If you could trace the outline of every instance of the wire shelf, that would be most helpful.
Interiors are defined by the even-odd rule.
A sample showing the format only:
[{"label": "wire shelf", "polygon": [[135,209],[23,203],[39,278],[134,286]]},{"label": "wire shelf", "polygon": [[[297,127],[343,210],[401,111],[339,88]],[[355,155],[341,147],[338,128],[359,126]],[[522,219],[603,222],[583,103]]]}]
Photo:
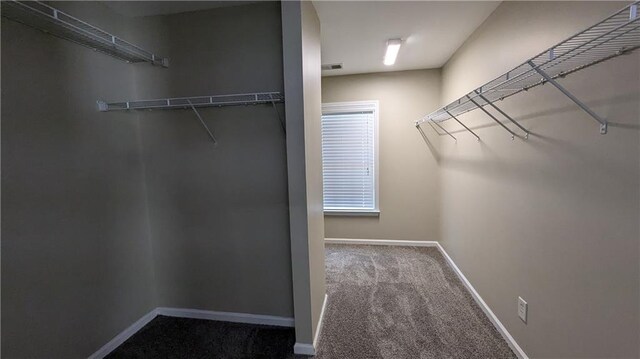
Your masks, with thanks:
[{"label": "wire shelf", "polygon": [[168,67],[169,63],[168,59],[156,55],[105,31],[39,1],[1,1],[1,16],[40,30],[44,32],[90,48],[131,63],[147,62],[156,65]]},{"label": "wire shelf", "polygon": [[114,102],[97,101],[98,109],[100,111],[135,110],[148,109],[172,109],[198,107],[214,107],[263,104],[270,104],[284,102],[284,96],[279,92],[262,92],[260,93],[232,94],[226,95],[201,96],[195,97],[169,98],[162,99]]},{"label": "wire shelf", "polygon": [[[428,121],[437,123],[451,119],[480,107],[491,105],[495,102],[528,90],[551,80],[554,86],[558,87],[554,80],[610,59],[632,52],[640,47],[640,19],[637,12],[638,5],[640,1],[636,1],[600,22],[546,50],[511,70],[445,106],[425,116],[416,122],[416,126]],[[601,132],[606,134],[606,122],[604,128]],[[541,74],[547,74],[548,78]],[[578,99],[573,101],[579,103]]]}]

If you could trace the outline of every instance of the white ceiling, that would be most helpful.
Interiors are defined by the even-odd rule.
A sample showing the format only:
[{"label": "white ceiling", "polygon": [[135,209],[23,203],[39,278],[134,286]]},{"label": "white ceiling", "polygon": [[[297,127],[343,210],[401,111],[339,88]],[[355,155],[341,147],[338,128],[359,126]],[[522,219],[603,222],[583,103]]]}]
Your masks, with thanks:
[{"label": "white ceiling", "polygon": [[[500,1],[454,1],[450,2],[412,1],[313,1],[320,19],[322,31],[322,64],[343,63],[343,69],[323,71],[323,76],[430,68],[441,68],[446,62],[473,32],[492,12],[499,5]],[[394,66],[384,66],[383,60],[387,39],[400,38],[404,41]]]},{"label": "white ceiling", "polygon": [[243,5],[258,2],[256,1],[239,1],[236,0],[232,1],[104,1],[102,2],[118,14],[131,17],[163,15],[194,11],[201,10],[224,7]]},{"label": "white ceiling", "polygon": [[[351,1],[327,1],[315,0],[314,4],[321,22],[322,34],[322,64],[343,63],[343,69],[323,71],[324,76],[431,68],[440,68],[499,4],[499,1],[373,1],[369,0]],[[103,3],[119,14],[132,17],[162,15],[255,3],[259,1],[104,1]],[[387,67],[382,63],[387,39],[400,38],[404,40],[395,65]]]}]

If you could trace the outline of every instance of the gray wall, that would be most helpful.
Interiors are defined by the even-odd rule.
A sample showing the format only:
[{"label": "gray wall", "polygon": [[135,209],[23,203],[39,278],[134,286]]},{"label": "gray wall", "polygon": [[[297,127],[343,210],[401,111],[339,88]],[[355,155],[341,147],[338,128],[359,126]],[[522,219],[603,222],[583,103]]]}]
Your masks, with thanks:
[{"label": "gray wall", "polygon": [[[528,141],[511,140],[508,134],[477,110],[461,118],[483,138],[481,144],[458,126],[450,125],[458,137],[458,144],[442,137],[442,244],[479,293],[531,358],[638,357],[639,321],[639,227],[640,209],[639,154],[640,104],[639,53],[615,59],[567,77],[560,82],[612,123],[608,135],[600,135],[596,123],[553,87],[545,85],[501,102],[505,110],[534,133]],[[546,48],[622,8],[627,3],[504,2],[456,53],[443,69],[443,104],[460,96]],[[518,320],[516,302],[519,295],[529,302],[529,319],[527,325]]]},{"label": "gray wall", "polygon": [[291,246],[291,259],[293,275],[293,288],[297,343],[309,345],[313,343],[325,295],[324,238],[324,229],[322,205],[321,124],[320,24],[314,7],[311,2],[290,1],[282,4],[284,55],[285,76],[287,127],[287,152]]},{"label": "gray wall", "polygon": [[[409,71],[326,77],[322,78],[322,99],[323,103],[374,100],[379,100],[379,199],[380,213],[379,217],[346,216],[325,215],[325,232],[327,238],[353,238],[409,240],[439,240],[440,210],[439,170],[437,160],[431,155],[422,137],[411,124],[437,105],[440,92],[440,70],[417,70]],[[439,139],[433,138],[433,145],[437,146]]]},{"label": "gray wall", "polygon": [[[144,179],[139,147],[139,132],[136,113],[116,113],[106,116],[96,111],[95,100],[104,97],[128,97],[134,94],[133,71],[137,67],[2,18],[2,313],[2,355],[8,358],[22,357],[63,358],[88,356],[157,305],[154,296],[154,277],[144,189]],[[128,35],[126,20],[98,3],[66,3],[57,5],[71,13],[89,20],[124,37]]]},{"label": "gray wall", "polygon": [[169,70],[144,64],[131,65],[2,18],[2,273],[2,352],[5,357],[83,357],[91,354],[150,310],[162,306],[285,316],[293,316],[285,141],[281,124],[270,106],[201,109],[200,113],[220,141],[214,148],[192,112],[184,110],[129,113],[97,113],[95,99],[118,100],[283,90],[281,20],[279,3],[266,3],[151,18],[128,18],[117,15],[100,3],[56,3],[61,9],[171,58]]},{"label": "gray wall", "polygon": [[[271,105],[242,107],[208,108],[198,110],[218,140],[218,145],[214,146],[191,110],[154,111],[141,114],[141,131],[155,264],[157,272],[159,306],[165,306],[293,317],[289,232],[285,136],[280,122]],[[145,34],[162,34],[156,48],[162,49],[171,59],[170,69],[160,72],[140,71],[136,81],[140,96],[145,98],[190,96],[269,91],[283,91],[282,47],[280,5],[274,2],[142,19],[136,24],[146,28]]]}]

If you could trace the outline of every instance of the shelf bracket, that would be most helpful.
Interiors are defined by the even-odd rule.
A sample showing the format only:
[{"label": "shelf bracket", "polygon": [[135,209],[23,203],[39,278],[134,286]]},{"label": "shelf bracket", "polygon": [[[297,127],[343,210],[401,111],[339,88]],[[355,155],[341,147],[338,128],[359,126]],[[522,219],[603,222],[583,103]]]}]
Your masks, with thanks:
[{"label": "shelf bracket", "polygon": [[108,111],[108,105],[105,101],[99,100],[96,101],[97,105],[98,111],[103,112]]},{"label": "shelf bracket", "polygon": [[600,134],[606,134],[608,127],[607,121],[603,119],[597,114],[593,111],[581,101],[571,94],[568,90],[563,87],[549,75],[541,69],[536,66],[532,61],[528,61],[528,64],[539,74],[548,82],[550,83],[570,99],[583,110],[588,114],[596,121],[600,124]]},{"label": "shelf bracket", "polygon": [[214,145],[217,145],[217,141],[208,127],[191,101],[192,100],[187,99],[188,102],[192,110],[193,110],[201,124],[213,142]]},{"label": "shelf bracket", "polygon": [[478,91],[476,89],[476,94],[484,101],[492,107],[506,118],[512,123],[522,130],[525,134],[524,139],[528,139],[530,132],[525,128],[518,123],[511,117],[508,115],[498,107],[492,102],[491,102]]},{"label": "shelf bracket", "polygon": [[442,130],[448,135],[452,138],[457,142],[457,141],[456,137],[455,137],[443,127],[437,122],[433,121],[429,121],[432,122]]},{"label": "shelf bracket", "polygon": [[281,124],[282,128],[286,135],[286,129],[285,124],[278,109],[277,108],[275,101],[274,97],[273,99],[273,94],[270,93],[269,96],[272,106],[278,117],[278,119]]},{"label": "shelf bracket", "polygon": [[445,112],[453,119],[462,126],[468,131],[476,137],[477,141],[480,141],[480,137],[474,132],[465,125],[451,113],[447,110],[445,108]]},{"label": "shelf bracket", "polygon": [[415,125],[416,128],[423,138],[423,140],[429,144],[429,141],[427,136],[423,130],[418,122],[416,122]]},{"label": "shelf bracket", "polygon": [[435,128],[431,122],[432,121],[427,120],[426,122],[427,122],[437,135],[441,136],[444,134],[442,134]]},{"label": "shelf bracket", "polygon": [[503,128],[511,134],[511,139],[514,140],[514,139],[517,135],[510,129],[501,122],[494,116],[481,106],[469,96],[467,94],[467,97],[476,107],[480,109],[487,115],[491,118]]}]

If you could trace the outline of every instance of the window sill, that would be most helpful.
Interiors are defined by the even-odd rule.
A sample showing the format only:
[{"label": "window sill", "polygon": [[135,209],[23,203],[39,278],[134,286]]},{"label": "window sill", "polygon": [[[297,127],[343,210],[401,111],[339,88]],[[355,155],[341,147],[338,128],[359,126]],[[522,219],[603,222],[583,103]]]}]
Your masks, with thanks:
[{"label": "window sill", "polygon": [[377,210],[325,210],[324,213],[325,216],[360,216],[379,217],[381,211]]}]

